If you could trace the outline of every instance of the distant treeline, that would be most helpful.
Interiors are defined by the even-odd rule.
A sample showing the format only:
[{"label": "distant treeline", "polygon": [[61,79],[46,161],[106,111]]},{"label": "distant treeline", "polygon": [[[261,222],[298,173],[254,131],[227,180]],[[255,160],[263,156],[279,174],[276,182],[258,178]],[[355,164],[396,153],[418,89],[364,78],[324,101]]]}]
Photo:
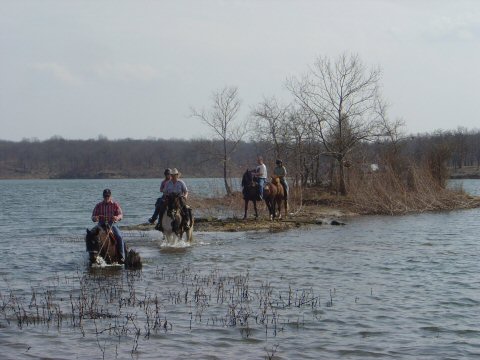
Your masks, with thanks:
[{"label": "distant treeline", "polygon": [[[219,141],[201,140],[134,140],[130,139],[114,140],[109,140],[103,137],[87,140],[67,140],[57,136],[45,141],[31,140],[25,140],[18,142],[0,141],[0,178],[153,178],[163,176],[164,169],[168,167],[176,167],[186,177],[222,177],[222,163],[219,159],[217,147],[221,145]],[[262,152],[262,144],[241,143],[231,162],[243,167],[255,165],[256,154]],[[241,169],[232,168],[232,174],[237,175],[241,173]]]},{"label": "distant treeline", "polygon": [[[221,141],[203,139],[191,140],[170,140],[158,139],[136,140],[129,139],[117,140],[109,140],[103,137],[87,140],[67,140],[57,136],[45,141],[25,140],[18,142],[0,141],[0,178],[151,178],[160,177],[165,167],[177,167],[184,177],[222,177]],[[452,168],[461,168],[466,165],[480,167],[480,132],[460,128],[455,131],[440,131],[430,134],[422,134],[406,137],[401,142],[402,153],[408,153],[410,158],[420,161],[426,157],[436,157]],[[282,156],[291,176],[304,183],[323,183],[330,180],[333,163],[330,157],[320,155],[322,152],[321,145],[311,143],[304,147],[304,153],[285,151]],[[240,176],[245,169],[254,167],[257,154],[263,155],[269,168],[273,168],[275,157],[274,147],[269,142],[240,142],[230,161],[230,174],[234,177]],[[385,158],[387,149],[384,143],[365,142],[350,157],[348,161],[360,168],[373,163],[381,165]]]}]

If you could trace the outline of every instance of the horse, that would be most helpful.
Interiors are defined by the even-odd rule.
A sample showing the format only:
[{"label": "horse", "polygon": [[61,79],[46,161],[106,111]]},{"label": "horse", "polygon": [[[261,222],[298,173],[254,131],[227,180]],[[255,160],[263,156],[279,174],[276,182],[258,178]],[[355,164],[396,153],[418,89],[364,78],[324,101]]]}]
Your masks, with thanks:
[{"label": "horse", "polygon": [[[191,208],[187,206],[187,210],[189,213],[186,217],[182,210],[183,205],[181,195],[173,193],[165,196],[166,208],[165,212],[163,214],[162,219],[160,219],[166,240],[170,243],[174,241],[175,237],[182,240],[184,234],[186,234],[186,241],[191,243],[193,240],[193,233],[194,219]],[[191,222],[188,228],[186,226],[191,217]]]},{"label": "horse", "polygon": [[280,178],[276,176],[272,176],[271,181],[265,184],[264,191],[264,199],[266,204],[269,211],[270,217],[271,220],[275,219],[277,210],[278,208],[278,218],[280,219],[282,218],[281,211],[281,206],[283,201],[284,205],[285,217],[287,217],[287,201],[285,196],[285,192],[283,186],[280,181]]},{"label": "horse", "polygon": [[243,189],[242,191],[243,195],[244,203],[244,215],[243,219],[245,220],[247,217],[248,204],[250,200],[253,202],[255,214],[255,219],[258,219],[257,200],[259,200],[258,196],[258,184],[254,181],[254,177],[251,170],[247,169],[243,175],[241,185]]},{"label": "horse", "polygon": [[[104,260],[106,264],[110,264],[119,263],[121,256],[116,249],[115,238],[114,234],[108,226],[104,227],[98,225],[90,230],[86,230],[87,233],[85,238],[86,246],[86,250],[89,254],[90,265],[96,263],[101,264],[100,256]],[[125,252],[126,256],[124,264],[126,268],[134,269],[138,269],[142,267],[141,257],[137,252],[131,249],[129,251],[125,244]]]}]

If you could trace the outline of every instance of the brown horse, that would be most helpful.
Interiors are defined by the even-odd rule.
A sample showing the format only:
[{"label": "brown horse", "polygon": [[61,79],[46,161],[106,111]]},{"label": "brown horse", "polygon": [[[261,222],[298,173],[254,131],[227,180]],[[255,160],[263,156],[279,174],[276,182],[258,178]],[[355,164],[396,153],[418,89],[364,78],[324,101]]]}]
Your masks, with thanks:
[{"label": "brown horse", "polygon": [[[106,264],[110,264],[119,263],[121,256],[116,248],[115,237],[109,226],[103,227],[98,225],[91,229],[92,230],[86,229],[87,233],[85,238],[86,246],[86,250],[89,254],[90,265],[96,263],[101,264],[100,256]],[[142,267],[141,259],[139,254],[133,250],[128,251],[126,244],[125,246],[125,252],[126,256],[125,263],[125,268],[137,269]]]},{"label": "brown horse", "polygon": [[271,178],[271,182],[266,183],[264,189],[264,199],[270,214],[270,218],[271,220],[275,219],[277,211],[278,209],[278,218],[280,219],[282,218],[281,211],[281,206],[283,201],[284,207],[285,219],[287,216],[287,201],[285,197],[284,189],[280,181],[279,177],[274,176]]},{"label": "brown horse", "polygon": [[242,190],[243,197],[245,205],[244,208],[244,215],[243,219],[245,220],[247,217],[248,204],[250,200],[253,202],[255,214],[255,219],[258,219],[257,200],[259,200],[258,196],[258,184],[254,180],[254,176],[252,175],[252,171],[247,169],[245,173],[243,174],[242,179],[241,185],[243,189]]}]

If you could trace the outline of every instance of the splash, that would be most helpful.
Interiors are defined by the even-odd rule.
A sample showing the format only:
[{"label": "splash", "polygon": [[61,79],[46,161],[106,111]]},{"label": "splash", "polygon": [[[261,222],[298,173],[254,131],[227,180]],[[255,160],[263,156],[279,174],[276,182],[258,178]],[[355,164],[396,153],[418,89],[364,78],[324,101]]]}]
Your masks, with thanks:
[{"label": "splash", "polygon": [[104,260],[104,258],[99,255],[96,258],[96,259],[95,263],[92,263],[91,267],[94,268],[99,268],[116,267],[122,267],[123,265],[117,263],[109,264]]},{"label": "splash", "polygon": [[192,244],[181,239],[176,238],[168,242],[165,238],[160,245],[161,250],[178,250],[190,248]]}]

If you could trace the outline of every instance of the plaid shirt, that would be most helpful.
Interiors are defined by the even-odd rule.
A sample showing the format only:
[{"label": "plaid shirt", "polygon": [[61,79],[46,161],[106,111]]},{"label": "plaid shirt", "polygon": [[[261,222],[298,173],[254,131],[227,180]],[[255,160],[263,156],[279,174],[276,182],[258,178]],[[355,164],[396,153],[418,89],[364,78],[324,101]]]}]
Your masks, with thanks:
[{"label": "plaid shirt", "polygon": [[95,221],[93,217],[99,217],[99,222],[113,222],[113,217],[116,216],[117,220],[115,221],[120,221],[123,217],[122,209],[118,203],[113,201],[106,202],[102,201],[96,205],[93,211],[92,216],[92,221]]}]

